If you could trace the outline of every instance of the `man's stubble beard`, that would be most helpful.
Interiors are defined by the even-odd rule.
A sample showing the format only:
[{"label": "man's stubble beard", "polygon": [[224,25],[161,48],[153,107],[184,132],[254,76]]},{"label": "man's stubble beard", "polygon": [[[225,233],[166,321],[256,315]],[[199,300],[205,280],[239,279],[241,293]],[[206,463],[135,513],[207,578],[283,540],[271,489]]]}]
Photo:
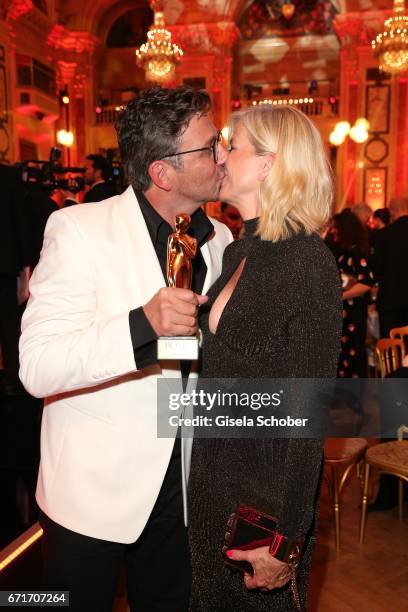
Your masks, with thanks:
[{"label": "man's stubble beard", "polygon": [[214,184],[211,186],[200,183],[195,182],[195,185],[191,185],[187,180],[186,183],[186,189],[181,189],[183,190],[179,194],[189,198],[192,202],[196,203],[197,209],[205,203],[210,202],[217,201],[220,191],[221,179],[217,176],[216,180],[213,177]]}]

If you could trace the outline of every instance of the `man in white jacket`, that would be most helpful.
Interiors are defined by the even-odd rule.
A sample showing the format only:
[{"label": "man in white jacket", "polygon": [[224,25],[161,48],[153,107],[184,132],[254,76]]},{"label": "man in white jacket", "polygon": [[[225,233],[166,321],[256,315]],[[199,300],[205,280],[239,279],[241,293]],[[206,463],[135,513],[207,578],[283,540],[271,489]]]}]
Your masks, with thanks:
[{"label": "man in white jacket", "polygon": [[[130,608],[142,612],[182,612],[188,609],[190,574],[188,543],[183,510],[191,447],[186,440],[157,438],[157,382],[160,377],[193,377],[194,362],[157,361],[157,336],[196,335],[198,306],[206,301],[205,293],[220,273],[224,247],[233,239],[224,224],[208,219],[200,207],[205,202],[217,199],[224,173],[223,165],[226,155],[210,117],[209,95],[183,87],[171,90],[153,88],[124,108],[117,125],[118,139],[124,168],[130,184],[123,194],[95,204],[72,207],[53,213],[47,225],[41,257],[30,283],[31,296],[23,320],[20,348],[20,377],[27,390],[36,397],[45,397],[41,439],[41,460],[37,490],[41,524],[44,528],[43,551],[47,588],[70,590],[71,610],[110,612],[121,565],[126,564]],[[175,214],[183,212],[192,216],[191,232],[198,242],[198,253],[193,262],[192,290],[167,288],[165,277],[167,237],[174,229]]]}]

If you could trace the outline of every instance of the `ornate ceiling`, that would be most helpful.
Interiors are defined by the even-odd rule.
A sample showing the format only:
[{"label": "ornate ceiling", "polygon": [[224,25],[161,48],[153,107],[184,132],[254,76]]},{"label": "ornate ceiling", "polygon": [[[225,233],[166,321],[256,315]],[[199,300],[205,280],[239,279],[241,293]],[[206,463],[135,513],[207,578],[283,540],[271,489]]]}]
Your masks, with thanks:
[{"label": "ornate ceiling", "polygon": [[[148,6],[148,0],[20,0],[20,2],[47,5],[49,14],[56,12],[58,22],[70,29],[91,32],[98,35],[106,31],[121,14],[132,9],[141,8]],[[205,22],[233,21],[240,22],[248,12],[252,10],[251,5],[258,5],[265,14],[270,16],[277,13],[276,8],[284,2],[280,0],[226,0],[164,0],[164,10],[166,22],[171,25]],[[392,7],[392,0],[328,0],[324,1],[306,0],[292,0],[296,7],[296,14],[311,13],[316,5],[321,6],[326,14],[350,12],[372,10]],[[300,19],[302,28],[305,21]],[[3,0],[4,4],[10,0]],[[296,21],[299,26],[299,17]]]},{"label": "ornate ceiling", "polygon": [[[292,35],[309,33],[324,34],[331,30],[332,19],[338,13],[372,11],[377,9],[392,8],[392,0],[291,0],[295,7],[294,17],[286,21],[281,15],[281,6],[285,0],[163,0],[166,24],[171,25],[185,25],[189,24],[231,22],[244,25],[243,32],[244,39],[267,36],[278,30],[281,36],[285,31]],[[96,36],[101,40],[106,41],[110,29],[120,16],[129,11],[148,8],[149,0],[0,0],[0,6],[4,15],[11,11],[18,14],[24,14],[34,6],[49,17],[51,22],[59,24],[72,31],[87,32]]]}]

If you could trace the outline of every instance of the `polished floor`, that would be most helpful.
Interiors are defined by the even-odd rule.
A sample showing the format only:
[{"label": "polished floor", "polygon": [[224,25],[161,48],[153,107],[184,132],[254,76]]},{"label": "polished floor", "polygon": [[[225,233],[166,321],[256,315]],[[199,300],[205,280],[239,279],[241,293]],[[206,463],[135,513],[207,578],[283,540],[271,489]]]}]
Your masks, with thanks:
[{"label": "polished floor", "polygon": [[379,512],[368,513],[365,542],[362,546],[358,542],[358,534],[360,513],[358,480],[355,478],[347,483],[344,491],[341,523],[342,531],[341,550],[336,552],[334,541],[334,522],[328,502],[327,488],[324,489],[320,517],[318,542],[315,551],[312,573],[308,612],[404,612],[408,612],[408,508],[406,508],[404,520],[399,522],[396,509]]}]

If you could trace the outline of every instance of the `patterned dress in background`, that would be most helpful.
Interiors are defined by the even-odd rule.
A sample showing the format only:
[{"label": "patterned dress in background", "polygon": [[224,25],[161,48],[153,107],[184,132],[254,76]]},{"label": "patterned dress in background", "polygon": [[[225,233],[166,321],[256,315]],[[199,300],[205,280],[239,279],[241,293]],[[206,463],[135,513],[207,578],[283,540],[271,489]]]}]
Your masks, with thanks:
[{"label": "patterned dress in background", "polygon": [[[369,292],[363,296],[343,301],[343,326],[340,356],[338,370],[338,377],[345,378],[362,378],[366,376],[367,366],[366,351],[365,347],[367,327],[367,310],[369,298]],[[367,260],[357,247],[353,247],[350,251],[337,255],[337,263],[341,274],[353,277],[358,282],[371,287],[374,285],[374,277]]]}]

